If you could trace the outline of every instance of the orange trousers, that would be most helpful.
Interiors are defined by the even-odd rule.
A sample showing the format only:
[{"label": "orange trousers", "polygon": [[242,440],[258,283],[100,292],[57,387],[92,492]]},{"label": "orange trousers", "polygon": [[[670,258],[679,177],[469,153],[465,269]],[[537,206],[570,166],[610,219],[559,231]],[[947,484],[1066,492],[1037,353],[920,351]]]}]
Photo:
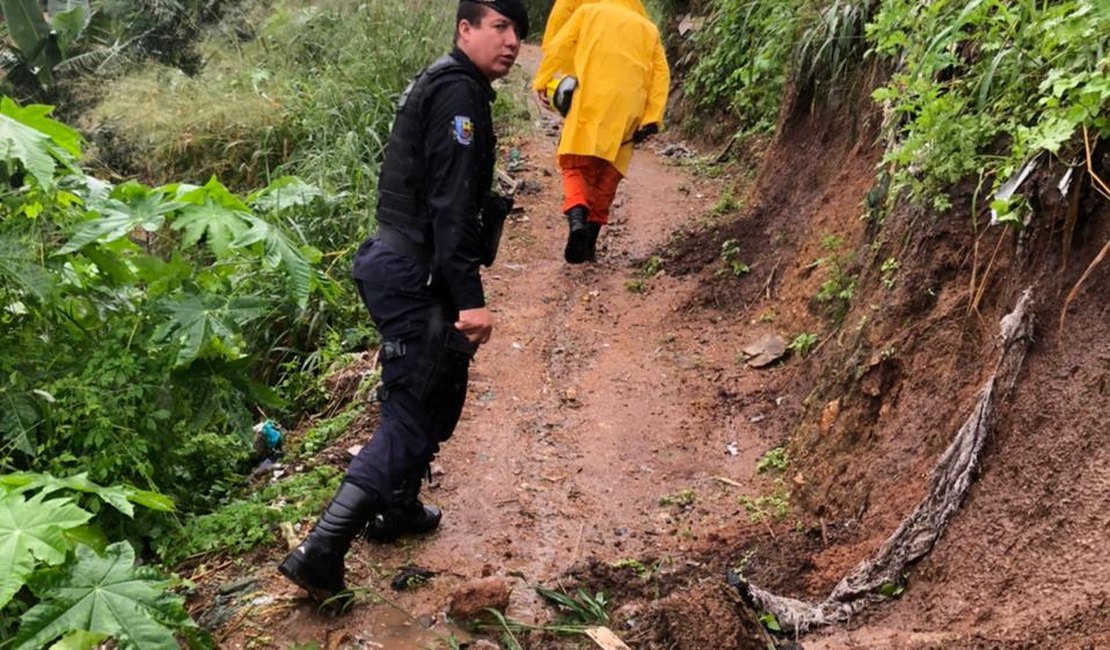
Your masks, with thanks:
[{"label": "orange trousers", "polygon": [[588,208],[588,221],[605,225],[608,221],[609,212],[619,183],[623,178],[619,171],[609,162],[599,157],[573,154],[560,154],[557,160],[563,176],[564,196],[562,211],[565,213],[575,206],[582,205]]}]

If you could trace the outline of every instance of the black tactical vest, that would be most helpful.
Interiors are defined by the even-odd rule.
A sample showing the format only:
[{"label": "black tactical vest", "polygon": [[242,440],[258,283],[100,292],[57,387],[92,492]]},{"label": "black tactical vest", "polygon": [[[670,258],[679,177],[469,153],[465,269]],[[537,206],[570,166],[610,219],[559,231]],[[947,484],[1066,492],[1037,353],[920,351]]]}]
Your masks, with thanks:
[{"label": "black tactical vest", "polygon": [[[423,127],[425,104],[439,86],[462,75],[481,85],[489,83],[475,70],[449,55],[445,55],[431,64],[413,79],[400,98],[394,124],[390,134],[379,178],[377,216],[378,223],[400,229],[418,246],[430,250],[432,243],[432,215],[428,206],[425,172],[425,135]],[[486,150],[482,152],[483,164],[474,170],[476,194],[473,198],[478,206],[491,185],[494,162],[494,140],[490,104],[481,100],[472,118]],[[447,134],[450,125],[443,125]]]}]

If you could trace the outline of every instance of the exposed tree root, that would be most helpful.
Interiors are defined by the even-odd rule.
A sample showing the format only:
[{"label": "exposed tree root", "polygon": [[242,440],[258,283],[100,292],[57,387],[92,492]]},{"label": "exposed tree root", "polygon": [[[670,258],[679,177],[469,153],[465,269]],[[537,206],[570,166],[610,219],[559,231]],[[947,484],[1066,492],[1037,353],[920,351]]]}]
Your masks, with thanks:
[{"label": "exposed tree root", "polygon": [[906,568],[931,549],[960,505],[973,480],[990,426],[995,400],[1004,398],[1016,379],[1033,335],[1032,295],[1031,288],[1024,291],[1013,310],[1000,321],[1001,352],[994,370],[982,389],[977,403],[934,468],[930,492],[875,554],[842,579],[823,602],[814,604],[769,593],[741,579],[735,581],[735,585],[749,606],[774,614],[783,631],[803,632],[815,627],[844,622],[871,603],[880,600],[884,589],[902,584]]}]

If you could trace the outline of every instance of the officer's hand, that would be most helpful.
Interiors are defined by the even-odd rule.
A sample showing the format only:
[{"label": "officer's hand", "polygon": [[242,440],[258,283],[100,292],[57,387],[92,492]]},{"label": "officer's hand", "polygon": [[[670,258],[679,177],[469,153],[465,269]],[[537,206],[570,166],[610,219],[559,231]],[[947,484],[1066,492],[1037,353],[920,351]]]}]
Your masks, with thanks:
[{"label": "officer's hand", "polygon": [[490,339],[493,325],[491,312],[485,307],[459,311],[459,318],[455,325],[456,329],[464,334],[471,343],[478,345],[485,344]]},{"label": "officer's hand", "polygon": [[541,89],[535,91],[538,100],[541,106],[545,108],[549,111],[553,109],[548,100],[547,94],[545,90]]},{"label": "officer's hand", "polygon": [[658,123],[650,123],[638,129],[633,133],[632,138],[634,144],[640,144],[649,138],[649,137],[658,133]]}]

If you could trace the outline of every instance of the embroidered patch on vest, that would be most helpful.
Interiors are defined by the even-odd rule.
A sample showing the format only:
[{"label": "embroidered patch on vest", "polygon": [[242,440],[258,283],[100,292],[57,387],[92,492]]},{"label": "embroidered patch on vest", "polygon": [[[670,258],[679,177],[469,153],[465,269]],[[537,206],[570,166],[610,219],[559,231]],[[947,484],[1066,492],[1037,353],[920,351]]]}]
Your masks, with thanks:
[{"label": "embroidered patch on vest", "polygon": [[464,145],[470,145],[473,140],[473,122],[468,116],[455,116],[453,124],[453,136],[458,143]]}]

